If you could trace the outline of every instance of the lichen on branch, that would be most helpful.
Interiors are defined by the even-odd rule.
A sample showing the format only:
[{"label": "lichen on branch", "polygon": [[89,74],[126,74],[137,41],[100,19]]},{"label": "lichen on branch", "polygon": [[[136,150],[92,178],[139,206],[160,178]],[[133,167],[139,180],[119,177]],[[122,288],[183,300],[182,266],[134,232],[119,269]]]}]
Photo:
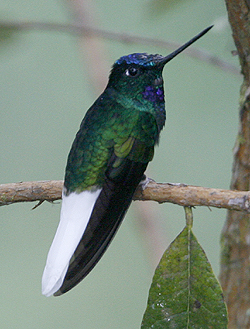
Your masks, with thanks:
[{"label": "lichen on branch", "polygon": [[[236,191],[195,186],[182,184],[162,183],[157,183],[151,179],[144,185],[139,185],[134,196],[134,200],[149,201],[155,201],[159,203],[164,203],[166,202],[176,204],[182,206],[202,206],[224,208],[234,210],[243,210],[250,213],[250,192],[244,191]],[[13,183],[0,185],[0,206],[21,202],[32,202],[36,201],[40,203],[44,201],[52,202],[61,199],[61,195],[63,186],[63,181],[50,180],[52,181],[40,181]]]}]

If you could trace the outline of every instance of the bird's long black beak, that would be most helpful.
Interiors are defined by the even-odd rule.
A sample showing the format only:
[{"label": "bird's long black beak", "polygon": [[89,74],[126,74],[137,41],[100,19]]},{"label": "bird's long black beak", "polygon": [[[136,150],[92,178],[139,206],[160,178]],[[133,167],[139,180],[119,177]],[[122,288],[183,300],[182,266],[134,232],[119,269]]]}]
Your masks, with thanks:
[{"label": "bird's long black beak", "polygon": [[209,31],[213,26],[213,25],[205,29],[197,35],[173,52],[162,59],[159,63],[159,65],[163,67],[165,64],[171,60],[180,53],[188,47],[195,42]]}]

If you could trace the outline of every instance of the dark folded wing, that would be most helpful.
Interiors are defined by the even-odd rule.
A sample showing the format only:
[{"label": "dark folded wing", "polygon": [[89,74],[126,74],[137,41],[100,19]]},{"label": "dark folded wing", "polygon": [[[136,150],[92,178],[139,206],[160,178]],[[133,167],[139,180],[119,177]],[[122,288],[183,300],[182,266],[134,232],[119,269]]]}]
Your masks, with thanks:
[{"label": "dark folded wing", "polygon": [[[73,255],[61,288],[53,295],[58,296],[70,290],[82,280],[93,268],[100,259],[117,231],[126,212],[132,200],[133,195],[142,178],[148,162],[137,162],[130,159],[117,157],[114,153],[109,163],[108,168],[105,174],[105,181],[100,194],[96,202],[89,221],[85,231]],[[152,147],[142,147],[139,143],[135,142],[130,152],[134,152],[136,145],[152,158]],[[146,159],[148,157],[144,154],[143,158]]]}]

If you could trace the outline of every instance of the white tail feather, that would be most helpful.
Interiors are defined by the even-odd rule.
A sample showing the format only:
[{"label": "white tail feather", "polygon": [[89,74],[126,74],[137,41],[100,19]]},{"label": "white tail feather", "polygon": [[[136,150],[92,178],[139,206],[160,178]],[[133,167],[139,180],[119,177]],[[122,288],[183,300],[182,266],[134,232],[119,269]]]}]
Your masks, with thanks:
[{"label": "white tail feather", "polygon": [[78,193],[73,192],[68,195],[62,194],[62,203],[60,221],[54,238],[47,257],[47,260],[42,279],[42,292],[45,296],[49,297],[61,287],[69,265],[69,262],[86,228],[95,203],[100,193],[101,189],[99,189],[94,192],[89,191],[85,191]]}]

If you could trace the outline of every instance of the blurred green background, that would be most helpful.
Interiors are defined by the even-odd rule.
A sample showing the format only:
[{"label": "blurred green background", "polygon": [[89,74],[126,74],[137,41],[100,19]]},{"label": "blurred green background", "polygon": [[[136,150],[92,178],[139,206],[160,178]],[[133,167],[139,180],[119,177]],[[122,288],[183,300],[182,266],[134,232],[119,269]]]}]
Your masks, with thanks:
[{"label": "blurred green background", "polygon": [[[1,256],[0,287],[0,318],[1,328],[49,328],[128,329],[139,328],[147,300],[147,295],[157,258],[185,225],[184,212],[181,207],[168,204],[159,205],[152,202],[134,202],[113,242],[99,264],[81,284],[64,296],[47,298],[41,295],[41,278],[48,251],[59,220],[60,202],[53,204],[46,203],[31,211],[33,204],[20,204],[1,207],[0,212],[1,220],[0,243]],[[51,31],[29,31],[14,34],[11,39],[0,42],[0,62],[1,118],[0,122],[1,150],[0,183],[40,180],[63,179],[67,154],[85,112],[98,95],[91,81],[87,54],[90,50],[79,44],[79,38],[69,34]],[[149,165],[148,176],[159,182],[177,182],[219,188],[229,188],[232,163],[232,151],[237,132],[238,120],[238,99],[241,77],[181,54],[164,69],[165,93],[167,108],[167,124],[161,135],[160,145],[156,150],[154,161]],[[232,57],[231,51],[235,49],[227,20],[225,4],[222,0],[143,0],[111,1],[97,0],[91,3],[91,16],[87,16],[86,20],[102,29],[124,33],[129,33],[183,43],[214,22],[216,26],[195,45],[237,66],[237,57]],[[0,5],[0,20],[69,23],[73,22],[69,1],[1,0]],[[219,272],[219,239],[226,213],[224,210],[197,208],[194,212],[194,232],[207,254],[217,275]],[[101,54],[108,65],[104,68],[106,78],[114,61],[121,56],[133,52],[142,52],[167,54],[172,50],[146,45],[129,44],[103,40],[105,53]],[[141,217],[144,211],[149,215],[146,222]]]}]

